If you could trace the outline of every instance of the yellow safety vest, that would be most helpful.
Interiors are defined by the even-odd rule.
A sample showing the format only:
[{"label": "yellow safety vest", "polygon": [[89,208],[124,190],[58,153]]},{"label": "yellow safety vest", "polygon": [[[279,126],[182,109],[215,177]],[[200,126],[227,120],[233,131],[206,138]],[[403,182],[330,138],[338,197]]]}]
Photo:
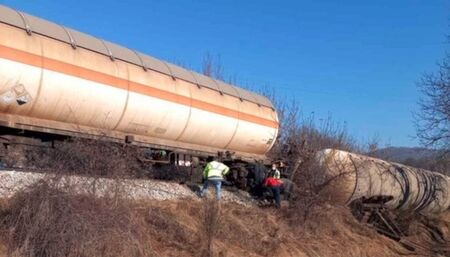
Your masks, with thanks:
[{"label": "yellow safety vest", "polygon": [[203,174],[204,178],[211,179],[209,180],[217,179],[219,180],[224,178],[222,177],[227,174],[229,171],[229,167],[222,163],[215,161],[211,161],[213,162],[208,163],[205,168]]}]

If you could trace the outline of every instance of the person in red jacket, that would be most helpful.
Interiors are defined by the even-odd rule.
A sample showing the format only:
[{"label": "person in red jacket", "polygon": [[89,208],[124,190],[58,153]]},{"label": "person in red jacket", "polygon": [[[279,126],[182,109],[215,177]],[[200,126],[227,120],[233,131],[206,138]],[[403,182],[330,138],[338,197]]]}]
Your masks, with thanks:
[{"label": "person in red jacket", "polygon": [[266,178],[263,184],[265,186],[271,189],[275,202],[277,208],[280,208],[281,206],[280,188],[282,184],[282,182],[281,180],[271,176],[270,176]]}]

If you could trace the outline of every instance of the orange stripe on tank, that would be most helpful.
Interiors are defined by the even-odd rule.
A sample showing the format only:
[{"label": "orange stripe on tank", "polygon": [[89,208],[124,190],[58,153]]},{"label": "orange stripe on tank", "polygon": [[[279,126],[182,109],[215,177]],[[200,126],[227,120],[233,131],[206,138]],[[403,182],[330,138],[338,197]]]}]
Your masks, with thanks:
[{"label": "orange stripe on tank", "polygon": [[194,108],[230,117],[273,128],[278,128],[278,123],[274,121],[263,118],[253,115],[244,113],[224,107],[170,92],[146,85],[113,76],[103,73],[49,58],[43,57],[24,51],[0,45],[0,58],[8,59],[14,61],[49,70],[84,79],[121,89],[128,90],[128,83],[130,91],[183,105],[190,106]]}]

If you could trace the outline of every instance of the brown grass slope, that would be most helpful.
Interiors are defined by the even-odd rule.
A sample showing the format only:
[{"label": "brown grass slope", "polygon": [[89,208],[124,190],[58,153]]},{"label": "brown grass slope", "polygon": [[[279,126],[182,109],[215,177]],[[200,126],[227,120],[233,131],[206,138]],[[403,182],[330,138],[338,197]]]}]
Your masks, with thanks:
[{"label": "brown grass slope", "polygon": [[[366,226],[359,224],[351,215],[347,208],[328,205],[315,209],[306,221],[295,220],[289,208],[285,206],[281,211],[269,208],[245,207],[235,204],[223,204],[219,206],[214,202],[203,200],[130,202],[119,198],[94,198],[80,195],[75,196],[53,189],[43,184],[21,193],[9,200],[1,203],[0,213],[1,235],[0,256],[58,257],[63,256],[225,256],[321,256],[325,257],[400,256],[436,256],[431,251],[409,252],[396,242],[378,234]],[[448,241],[450,230],[450,217],[448,214],[437,221]],[[412,237],[422,242],[428,242],[418,226]]]}]

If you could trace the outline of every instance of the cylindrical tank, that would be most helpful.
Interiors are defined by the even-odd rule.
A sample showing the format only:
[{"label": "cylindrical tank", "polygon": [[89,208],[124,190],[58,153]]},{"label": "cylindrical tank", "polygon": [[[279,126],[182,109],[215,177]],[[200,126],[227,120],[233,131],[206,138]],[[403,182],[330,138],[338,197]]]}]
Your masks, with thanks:
[{"label": "cylindrical tank", "polygon": [[12,127],[29,127],[33,129],[58,133],[77,133],[99,135],[122,139],[129,135],[133,135],[134,140],[139,143],[212,153],[223,151],[235,152],[237,156],[261,157],[271,148],[277,136],[278,124],[277,114],[271,102],[265,97],[165,62],[123,47],[0,5],[0,122]]},{"label": "cylindrical tank", "polygon": [[448,210],[450,206],[450,178],[442,174],[426,170],[415,168],[400,164],[385,161],[378,159],[334,149],[327,149],[317,152],[317,160],[328,176],[332,181],[326,191],[335,202],[346,204],[358,199],[384,196],[393,198],[385,204],[388,208],[407,212],[415,212],[425,214],[439,213]]}]

